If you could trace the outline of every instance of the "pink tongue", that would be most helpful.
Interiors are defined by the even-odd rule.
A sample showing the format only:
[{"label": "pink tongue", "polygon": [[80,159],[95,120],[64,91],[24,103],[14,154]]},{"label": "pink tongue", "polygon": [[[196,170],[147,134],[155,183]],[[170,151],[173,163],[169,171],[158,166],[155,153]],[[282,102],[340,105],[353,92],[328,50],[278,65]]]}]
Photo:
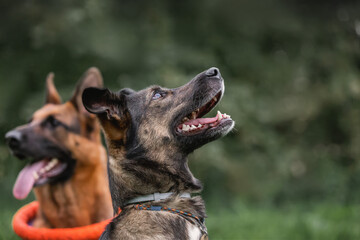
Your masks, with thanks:
[{"label": "pink tongue", "polygon": [[46,160],[42,160],[35,163],[26,165],[21,171],[18,175],[15,184],[13,188],[13,194],[15,198],[19,199],[23,199],[27,197],[27,196],[30,192],[35,182],[35,180],[33,176],[33,171],[37,172],[48,163],[47,162]]},{"label": "pink tongue", "polygon": [[183,123],[184,124],[189,125],[193,125],[198,126],[196,125],[203,124],[201,125],[212,123],[217,121],[218,117],[216,116],[212,118],[201,118],[193,119]]}]

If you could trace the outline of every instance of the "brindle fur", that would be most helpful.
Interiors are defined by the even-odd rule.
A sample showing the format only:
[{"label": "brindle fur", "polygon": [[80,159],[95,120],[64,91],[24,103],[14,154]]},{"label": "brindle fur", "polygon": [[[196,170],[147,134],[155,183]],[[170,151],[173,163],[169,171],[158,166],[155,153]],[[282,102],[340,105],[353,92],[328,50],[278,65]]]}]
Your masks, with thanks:
[{"label": "brindle fur", "polygon": [[[45,157],[56,157],[69,162],[73,166],[66,174],[47,184],[33,188],[36,198],[39,202],[39,207],[36,217],[33,222],[34,227],[58,228],[83,226],[107,219],[112,216],[110,194],[108,188],[108,180],[106,176],[106,164],[107,156],[105,148],[101,145],[100,127],[94,115],[89,113],[84,109],[81,98],[81,94],[86,87],[102,87],[102,78],[98,69],[90,68],[84,75],[78,84],[71,100],[61,104],[61,99],[53,83],[53,73],[49,74],[46,83],[46,104],[34,113],[30,122],[13,130],[22,134],[22,141],[19,149],[13,149],[14,154],[21,158],[26,157],[39,160]],[[55,127],[51,122],[55,118],[57,122]]]},{"label": "brindle fur", "polygon": [[[180,198],[176,195],[185,192],[197,193],[201,191],[202,186],[199,180],[195,178],[188,168],[187,155],[199,147],[224,135],[232,129],[234,122],[231,120],[226,122],[215,130],[210,130],[194,136],[187,136],[179,135],[175,130],[182,118],[211,100],[223,87],[223,78],[208,77],[204,71],[187,84],[175,89],[169,89],[153,86],[137,92],[129,89],[124,89],[115,93],[105,89],[90,88],[85,90],[83,96],[83,102],[87,110],[97,115],[104,131],[109,153],[108,169],[111,194],[115,213],[119,207],[123,210],[108,226],[101,239],[207,239],[207,235],[201,233],[195,221],[165,211],[154,211],[136,210],[133,205],[126,205],[127,201],[137,196],[150,194],[156,192],[174,192],[175,194],[171,199],[149,203],[189,212],[201,218],[206,218],[205,207],[202,197]],[[162,98],[153,100],[154,93],[161,93]],[[191,235],[191,231],[196,232]]]}]

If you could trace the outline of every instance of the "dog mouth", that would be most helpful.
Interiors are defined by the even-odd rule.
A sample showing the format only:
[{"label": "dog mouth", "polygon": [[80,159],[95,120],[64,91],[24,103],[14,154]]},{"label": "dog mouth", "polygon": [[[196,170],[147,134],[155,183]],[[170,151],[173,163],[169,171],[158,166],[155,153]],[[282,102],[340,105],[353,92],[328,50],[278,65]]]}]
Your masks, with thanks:
[{"label": "dog mouth", "polygon": [[33,187],[40,186],[49,182],[64,173],[68,167],[69,164],[56,158],[47,158],[42,160],[29,163],[19,173],[13,188],[13,194],[15,198],[19,199],[23,199],[27,197]]},{"label": "dog mouth", "polygon": [[181,120],[180,124],[177,125],[176,129],[178,133],[185,135],[193,135],[201,133],[207,131],[211,129],[215,129],[220,126],[225,122],[232,121],[231,116],[226,114],[227,113],[222,113],[218,110],[216,116],[211,118],[201,118],[206,114],[210,112],[217,104],[220,100],[222,96],[222,91],[219,91],[213,98],[201,107],[192,112],[185,117]]}]

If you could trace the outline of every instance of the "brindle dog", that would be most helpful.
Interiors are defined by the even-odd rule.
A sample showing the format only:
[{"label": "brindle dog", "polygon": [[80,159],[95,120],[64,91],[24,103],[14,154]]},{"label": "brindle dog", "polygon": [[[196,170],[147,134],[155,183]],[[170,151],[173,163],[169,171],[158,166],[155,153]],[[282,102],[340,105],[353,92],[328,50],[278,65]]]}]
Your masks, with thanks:
[{"label": "brindle dog", "polygon": [[[224,83],[218,68],[211,68],[199,74],[192,80],[184,86],[173,89],[168,89],[157,86],[153,86],[137,92],[129,89],[124,89],[114,93],[107,89],[89,88],[84,90],[83,97],[83,103],[88,111],[97,115],[104,130],[109,154],[108,169],[114,212],[120,207],[122,211],[107,227],[100,239],[207,239],[207,232],[203,220],[206,216],[204,203],[200,196],[189,198],[182,198],[179,194],[200,192],[202,188],[200,181],[193,176],[188,167],[187,156],[196,149],[207,143],[227,134],[234,127],[234,122],[228,115],[219,113],[214,118],[200,118],[212,109],[220,100],[224,93]],[[146,202],[140,205],[128,203],[132,199],[145,194],[173,192],[170,198],[158,201]]]},{"label": "brindle dog", "polygon": [[103,83],[102,77],[98,69],[90,68],[80,80],[71,99],[63,104],[59,95],[53,83],[53,73],[49,74],[46,81],[46,104],[34,113],[29,123],[18,127],[6,134],[6,140],[13,154],[20,159],[27,158],[31,160],[19,174],[13,189],[14,196],[18,199],[26,198],[33,186],[36,198],[39,202],[39,207],[36,217],[32,223],[34,227],[59,228],[83,226],[107,219],[112,216],[111,199],[106,171],[107,153],[101,143],[100,132],[100,127],[94,115],[87,112],[83,106],[81,96],[84,89],[88,87],[102,87]]}]

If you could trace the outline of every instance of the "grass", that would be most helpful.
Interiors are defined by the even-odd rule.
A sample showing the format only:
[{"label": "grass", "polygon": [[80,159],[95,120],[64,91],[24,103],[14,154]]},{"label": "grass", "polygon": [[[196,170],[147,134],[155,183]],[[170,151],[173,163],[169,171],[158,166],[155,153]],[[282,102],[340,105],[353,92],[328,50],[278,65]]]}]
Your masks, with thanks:
[{"label": "grass", "polygon": [[[269,207],[257,207],[239,203],[232,209],[211,208],[208,214],[209,216],[206,222],[211,240],[290,240],[341,240],[360,239],[360,229],[358,225],[360,222],[360,205],[344,206],[326,203],[320,203],[311,205],[297,204],[291,206],[279,208]],[[6,195],[0,201],[3,207],[0,213],[0,239],[8,240],[19,239],[13,232],[11,226],[11,220],[13,215],[18,208],[25,203],[21,201],[14,200],[11,195]]]},{"label": "grass", "polygon": [[299,204],[284,208],[262,207],[249,207],[243,204],[236,205],[236,208],[231,211],[227,210],[221,210],[218,212],[210,212],[207,222],[208,229],[211,239],[220,240],[279,240],[283,239],[300,240],[337,240],[360,239],[360,229],[358,225],[360,221],[360,205],[352,206],[343,206],[332,204],[322,203],[309,206]]}]

